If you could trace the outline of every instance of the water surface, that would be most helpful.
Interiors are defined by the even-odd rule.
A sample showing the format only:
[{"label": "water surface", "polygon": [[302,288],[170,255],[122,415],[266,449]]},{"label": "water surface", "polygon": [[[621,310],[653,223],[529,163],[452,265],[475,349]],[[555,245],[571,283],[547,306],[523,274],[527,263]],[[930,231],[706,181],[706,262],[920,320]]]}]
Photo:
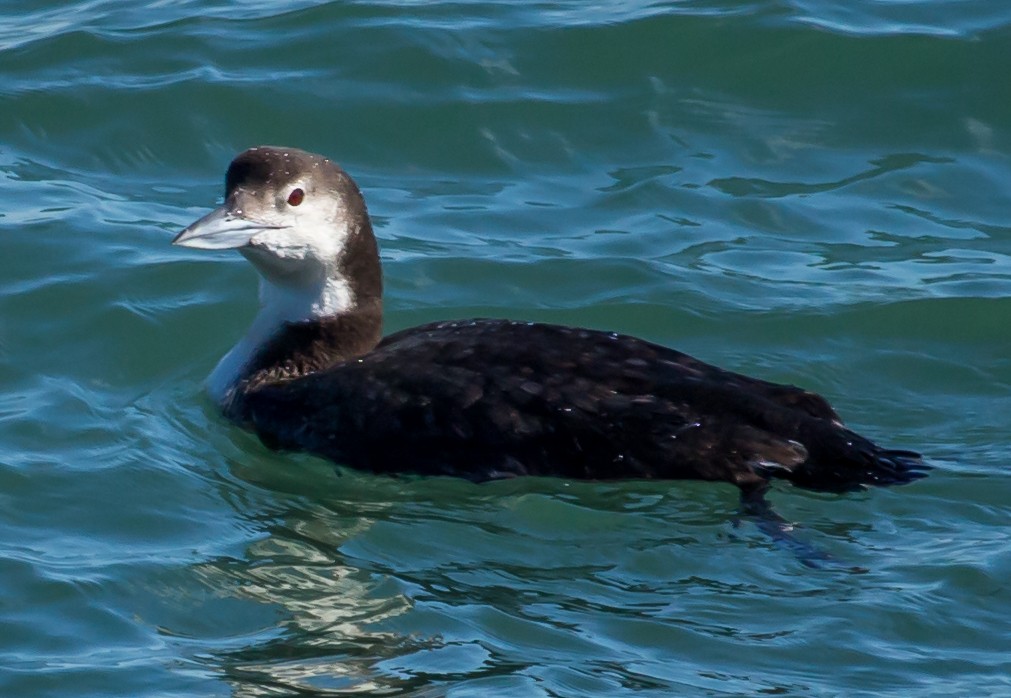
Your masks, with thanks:
[{"label": "water surface", "polygon": [[[608,3],[215,2],[12,2],[0,11],[0,551],[0,694],[7,696],[239,696],[1010,695],[1011,682],[1009,502],[1011,213],[1011,8],[984,0]],[[733,369],[827,394],[850,424],[878,441],[925,452],[937,470],[911,487],[838,496],[777,487],[770,497],[801,539],[845,563],[815,570],[737,516],[736,494],[730,486],[702,483],[586,483],[532,478],[481,486],[444,479],[389,479],[342,470],[310,457],[275,454],[220,419],[200,382],[245,327],[255,310],[255,277],[241,257],[170,248],[171,236],[219,201],[225,165],[242,148],[267,143],[301,147],[336,158],[360,181],[374,218],[386,269],[388,331],[435,319],[487,315],[578,324],[638,334]]]}]

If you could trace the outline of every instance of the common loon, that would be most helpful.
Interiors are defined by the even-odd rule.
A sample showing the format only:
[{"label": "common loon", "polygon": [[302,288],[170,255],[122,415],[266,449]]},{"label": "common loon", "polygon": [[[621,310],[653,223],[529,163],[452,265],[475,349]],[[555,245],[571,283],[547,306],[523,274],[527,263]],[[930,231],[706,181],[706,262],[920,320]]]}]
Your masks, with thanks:
[{"label": "common loon", "polygon": [[238,249],[260,274],[260,310],[246,336],[220,361],[209,380],[209,392],[230,419],[254,430],[268,447],[307,451],[348,466],[377,472],[459,476],[477,481],[527,475],[593,479],[696,479],[734,483],[746,500],[760,501],[772,478],[782,478],[804,488],[840,492],[872,485],[903,484],[924,476],[928,468],[916,452],[882,448],[847,428],[823,397],[793,386],[768,382],[717,368],[680,352],[627,335],[548,324],[489,319],[437,322],[382,336],[382,271],[376,241],[360,188],[342,168],[322,156],[291,148],[260,146],[239,154],[227,169],[224,204],[182,231],[172,243],[200,249]]}]

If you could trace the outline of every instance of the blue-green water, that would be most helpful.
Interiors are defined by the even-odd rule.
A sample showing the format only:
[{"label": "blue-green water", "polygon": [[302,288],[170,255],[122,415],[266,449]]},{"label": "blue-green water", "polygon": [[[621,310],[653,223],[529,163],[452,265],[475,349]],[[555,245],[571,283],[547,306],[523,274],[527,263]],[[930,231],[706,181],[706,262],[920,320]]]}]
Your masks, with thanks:
[{"label": "blue-green water", "polygon": [[[250,696],[1011,695],[1011,546],[1008,542],[1011,446],[1011,4],[994,0],[703,2],[214,3],[13,2],[0,10],[0,696]],[[778,486],[770,498],[802,539],[846,563],[812,570],[746,522],[735,527],[736,495],[730,486],[702,483],[580,483],[535,478],[480,486],[451,480],[397,480],[336,470],[310,457],[275,454],[219,419],[200,382],[245,327],[255,309],[255,278],[242,258],[170,248],[172,234],[216,203],[230,157],[261,142],[296,146],[333,156],[360,181],[374,216],[386,266],[388,330],[446,317],[492,315],[580,324],[638,334],[727,367],[823,392],[853,426],[890,446],[922,450],[936,467],[929,479],[904,488],[830,497]]]}]

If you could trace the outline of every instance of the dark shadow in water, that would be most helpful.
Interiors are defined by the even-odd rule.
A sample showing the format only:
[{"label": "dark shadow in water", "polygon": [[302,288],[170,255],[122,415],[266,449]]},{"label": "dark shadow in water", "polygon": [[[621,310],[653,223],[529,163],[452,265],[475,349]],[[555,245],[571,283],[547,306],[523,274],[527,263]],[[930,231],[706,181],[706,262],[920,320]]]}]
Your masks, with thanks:
[{"label": "dark shadow in water", "polygon": [[712,179],[708,184],[726,194],[737,197],[779,198],[789,196],[816,194],[838,190],[855,183],[876,178],[893,172],[912,168],[921,164],[946,164],[954,161],[950,158],[942,158],[913,153],[911,154],[893,154],[870,162],[872,167],[862,172],[833,181],[817,183],[789,182],[777,182],[756,178],[733,177]]}]

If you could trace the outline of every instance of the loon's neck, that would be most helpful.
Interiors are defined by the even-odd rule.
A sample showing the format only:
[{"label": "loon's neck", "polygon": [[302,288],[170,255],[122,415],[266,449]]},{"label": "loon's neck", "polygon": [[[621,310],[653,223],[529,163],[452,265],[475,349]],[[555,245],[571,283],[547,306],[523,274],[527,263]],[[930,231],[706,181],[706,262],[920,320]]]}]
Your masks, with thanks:
[{"label": "loon's neck", "polygon": [[208,380],[208,390],[212,398],[230,412],[236,394],[263,384],[298,378],[368,352],[380,341],[382,326],[382,307],[380,298],[368,295],[360,299],[342,275],[334,274],[312,284],[295,286],[278,284],[260,277],[260,309],[246,335],[222,358]]}]

